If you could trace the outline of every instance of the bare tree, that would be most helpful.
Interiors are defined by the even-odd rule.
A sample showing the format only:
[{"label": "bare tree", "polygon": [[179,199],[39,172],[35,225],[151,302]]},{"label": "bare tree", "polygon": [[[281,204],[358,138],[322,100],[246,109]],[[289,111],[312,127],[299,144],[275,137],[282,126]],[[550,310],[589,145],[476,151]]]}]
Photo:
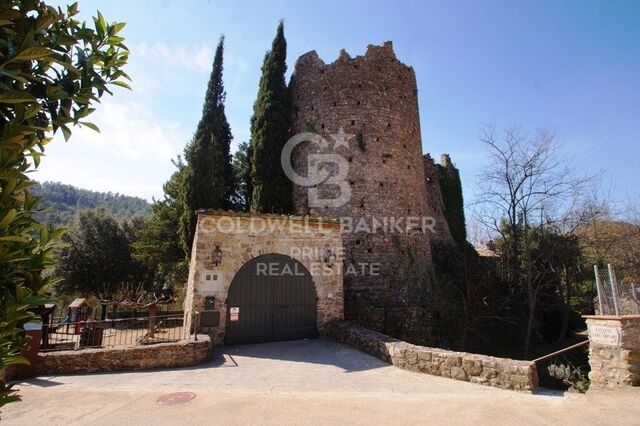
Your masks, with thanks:
[{"label": "bare tree", "polygon": [[175,300],[169,286],[160,287],[159,285],[155,285],[153,290],[146,289],[144,283],[139,282],[135,284],[130,283],[123,287],[112,299],[106,300],[101,300],[101,304],[108,305],[119,306],[137,311],[147,309],[149,318],[148,327],[148,332],[142,339],[145,341],[149,341],[155,338],[155,333],[157,332],[156,319],[159,305],[166,305],[174,302]]},{"label": "bare tree", "polygon": [[619,204],[622,206],[619,211],[598,217],[593,220],[579,232],[585,256],[590,264],[605,265],[610,263],[616,267],[616,275],[622,287],[623,296],[632,297],[632,283],[635,288],[640,287],[640,208],[637,200],[631,199]]},{"label": "bare tree", "polygon": [[541,251],[534,248],[541,241],[536,239],[536,231],[552,230],[564,234],[578,227],[594,213],[585,208],[594,183],[594,177],[581,177],[571,168],[571,163],[555,142],[555,136],[552,132],[542,130],[529,137],[517,128],[507,129],[499,135],[491,125],[483,129],[481,140],[487,149],[490,161],[480,176],[477,200],[474,204],[476,220],[485,226],[490,234],[496,235],[507,244],[503,253],[506,263],[507,281],[511,283],[515,292],[520,292],[526,300],[523,318],[526,324],[524,332],[524,355],[528,355],[534,328],[540,293],[549,284],[547,271],[541,265]]},{"label": "bare tree", "polygon": [[627,224],[623,229],[621,237],[618,242],[620,249],[620,263],[623,268],[628,281],[634,283],[636,287],[640,285],[640,207],[638,203],[630,200],[625,211],[624,219]]}]

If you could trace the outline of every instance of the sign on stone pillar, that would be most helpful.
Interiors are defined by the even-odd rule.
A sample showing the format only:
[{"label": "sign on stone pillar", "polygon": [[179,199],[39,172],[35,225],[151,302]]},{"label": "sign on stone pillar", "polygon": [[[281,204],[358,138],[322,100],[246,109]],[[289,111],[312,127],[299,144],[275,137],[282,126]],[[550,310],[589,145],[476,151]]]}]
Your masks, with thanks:
[{"label": "sign on stone pillar", "polygon": [[592,325],[589,329],[589,337],[591,342],[595,344],[610,346],[618,346],[620,343],[620,330],[617,326],[601,325]]},{"label": "sign on stone pillar", "polygon": [[589,340],[589,362],[591,369],[589,375],[592,385],[596,385],[609,388],[614,388],[628,386],[640,386],[640,315],[614,316],[603,316],[589,315],[584,317],[587,323]]}]

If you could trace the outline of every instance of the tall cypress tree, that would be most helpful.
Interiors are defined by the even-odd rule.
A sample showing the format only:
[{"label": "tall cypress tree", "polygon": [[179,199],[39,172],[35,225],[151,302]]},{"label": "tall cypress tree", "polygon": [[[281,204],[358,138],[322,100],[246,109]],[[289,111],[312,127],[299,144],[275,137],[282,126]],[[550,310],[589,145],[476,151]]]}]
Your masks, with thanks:
[{"label": "tall cypress tree", "polygon": [[235,209],[242,211],[249,211],[251,204],[251,200],[253,189],[251,178],[252,162],[252,152],[250,143],[242,142],[233,156],[233,165],[236,185],[235,198]]},{"label": "tall cypress tree", "polygon": [[284,35],[283,23],[280,22],[271,50],[267,53],[264,60],[257,99],[254,105],[254,114],[251,120],[251,148],[253,152],[252,170],[253,192],[251,203],[251,212],[288,213],[292,211],[292,184],[282,170],[280,159],[281,151],[290,136],[291,128],[291,111],[289,91],[285,81],[286,63],[286,41]]},{"label": "tall cypress tree", "polygon": [[437,176],[443,200],[445,216],[451,235],[461,248],[466,244],[466,226],[464,212],[464,205],[462,189],[460,177],[458,169],[452,163],[449,155],[444,154],[441,159],[441,164],[436,165]]},{"label": "tall cypress tree", "polygon": [[200,209],[231,209],[234,186],[234,182],[230,151],[230,145],[232,138],[230,127],[226,118],[224,104],[226,94],[224,88],[222,79],[223,67],[224,36],[220,38],[215,55],[212,70],[205,97],[202,116],[191,142],[185,149],[185,156],[186,164],[183,195],[185,206],[179,229],[182,245],[186,255],[190,253],[197,220],[196,211]]}]

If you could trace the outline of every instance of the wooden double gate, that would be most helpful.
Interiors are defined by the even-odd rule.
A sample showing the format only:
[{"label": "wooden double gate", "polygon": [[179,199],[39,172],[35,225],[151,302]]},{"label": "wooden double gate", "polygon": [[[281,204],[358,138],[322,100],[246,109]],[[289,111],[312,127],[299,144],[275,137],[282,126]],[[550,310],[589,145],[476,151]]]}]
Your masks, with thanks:
[{"label": "wooden double gate", "polygon": [[225,343],[230,344],[252,343],[317,337],[317,300],[313,280],[310,273],[302,264],[291,257],[279,254],[269,254],[256,257],[242,266],[233,279],[228,292]]}]

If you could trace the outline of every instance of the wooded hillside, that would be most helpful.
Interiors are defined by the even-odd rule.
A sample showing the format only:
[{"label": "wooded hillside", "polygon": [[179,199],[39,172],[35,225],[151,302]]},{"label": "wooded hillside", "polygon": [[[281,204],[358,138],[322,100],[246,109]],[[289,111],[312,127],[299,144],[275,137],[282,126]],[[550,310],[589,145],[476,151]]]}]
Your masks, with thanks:
[{"label": "wooded hillside", "polygon": [[98,207],[104,208],[118,218],[130,218],[134,216],[149,216],[151,209],[149,203],[142,198],[109,192],[99,192],[78,188],[74,186],[55,182],[46,182],[35,185],[32,192],[43,197],[42,206],[47,208],[46,212],[38,214],[38,220],[47,223],[57,225],[67,225],[77,210],[94,209]]}]

